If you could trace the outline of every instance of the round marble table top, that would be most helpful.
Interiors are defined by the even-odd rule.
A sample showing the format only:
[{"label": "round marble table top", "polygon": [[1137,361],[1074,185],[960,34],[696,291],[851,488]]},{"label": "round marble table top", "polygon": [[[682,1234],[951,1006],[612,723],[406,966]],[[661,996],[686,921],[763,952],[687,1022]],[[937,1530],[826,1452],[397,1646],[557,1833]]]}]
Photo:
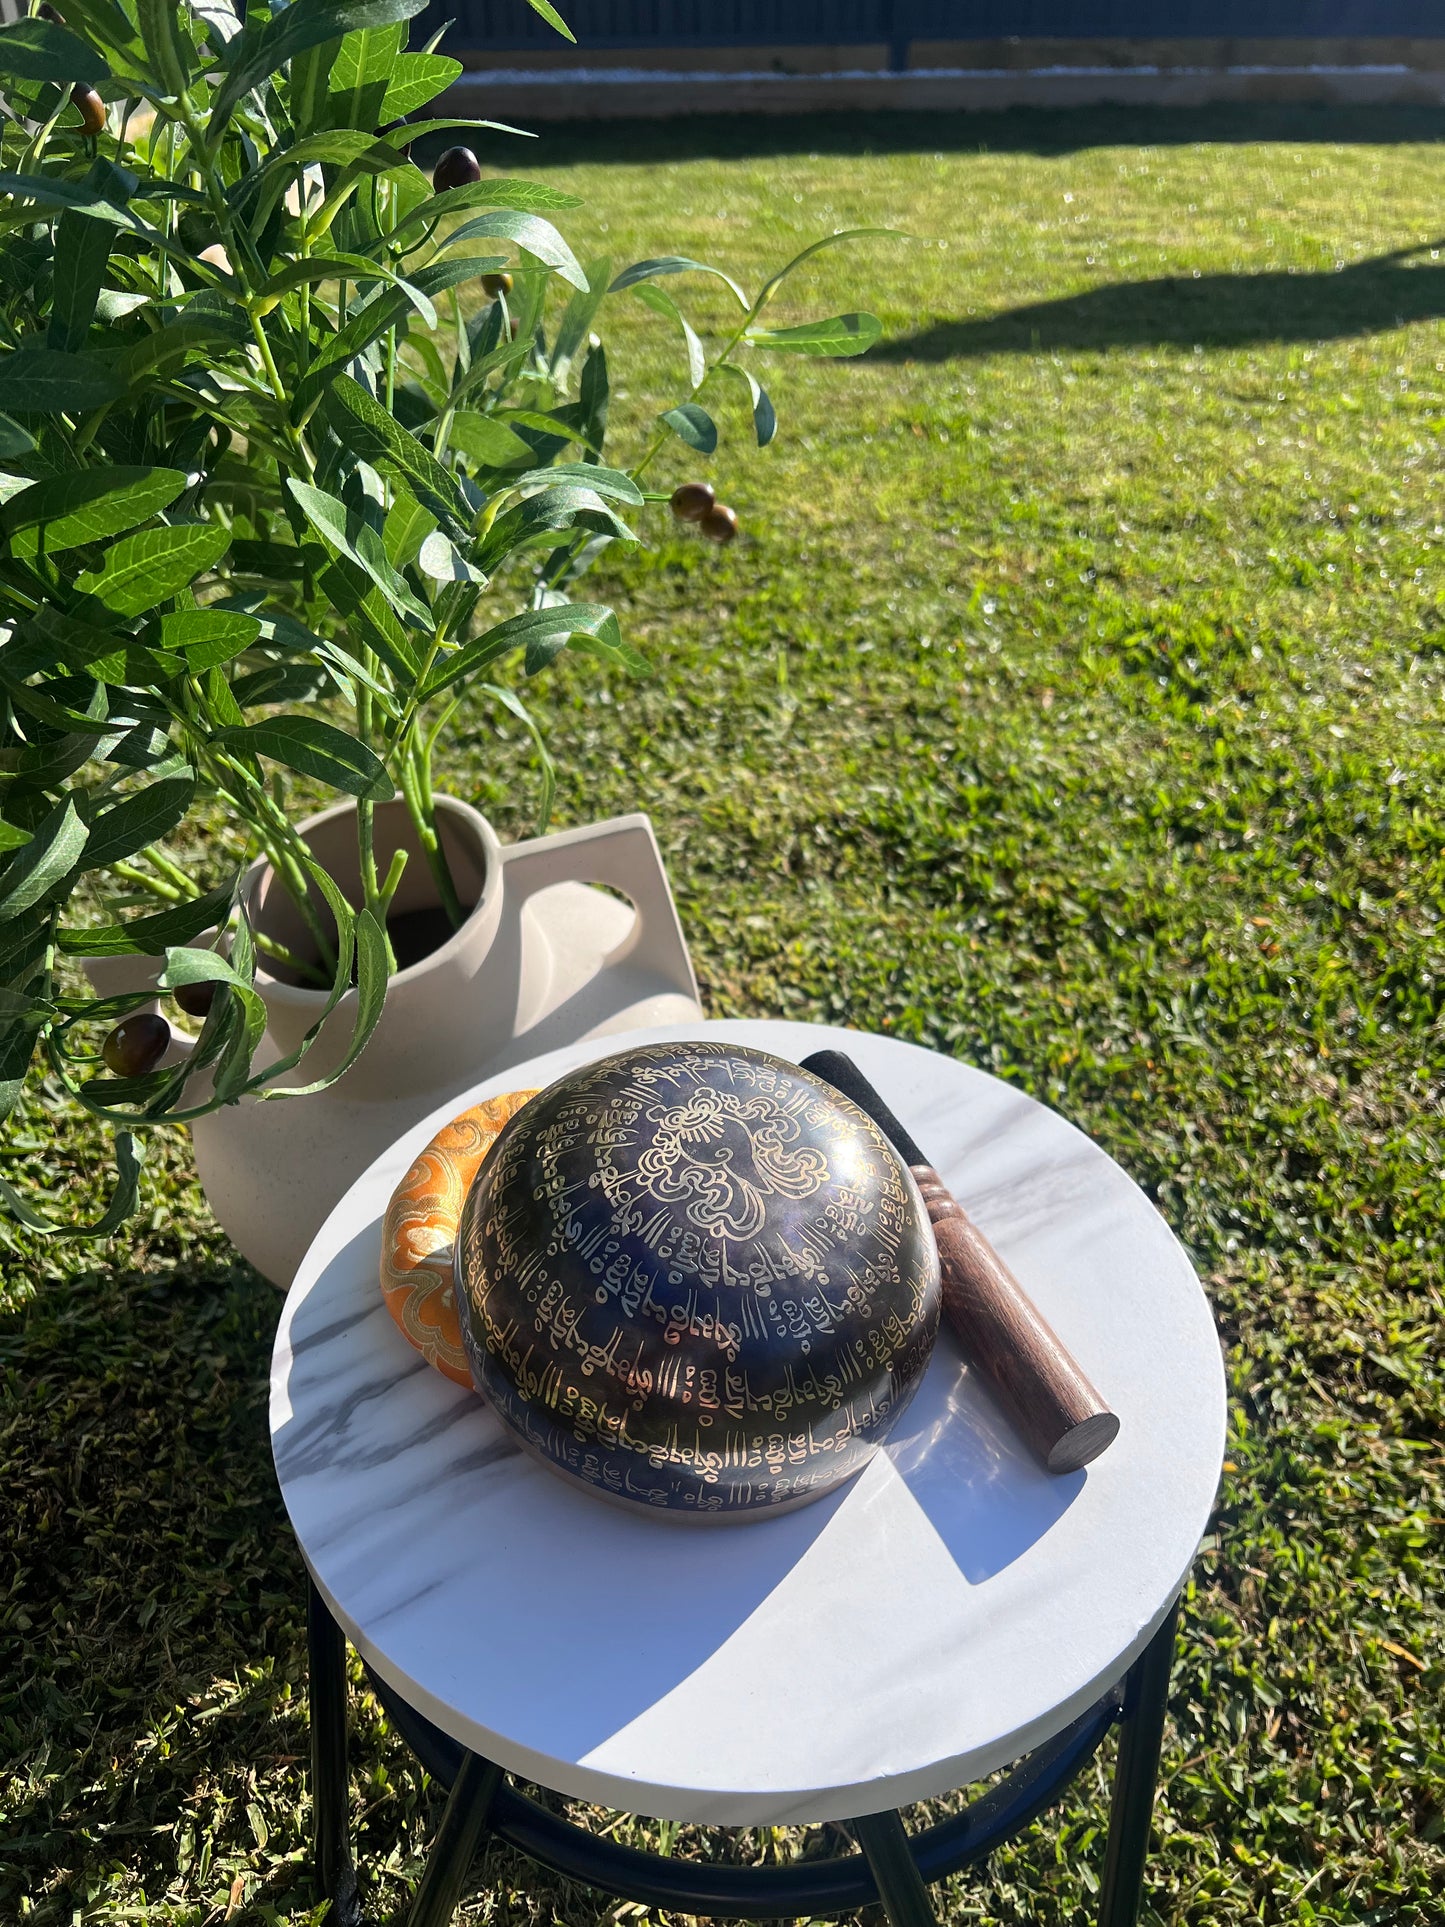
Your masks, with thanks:
[{"label": "round marble table top", "polygon": [[[728,1020],[594,1038],[510,1069],[421,1121],[357,1179],[312,1244],[285,1303],[272,1360],[271,1423],[276,1469],[293,1526],[317,1585],[357,1650],[407,1701],[466,1746],[562,1794],[654,1816],[738,1826],[846,1818],[941,1794],[1009,1763],[1063,1728],[1122,1676],[1159,1624],[1187,1573],[1213,1504],[1224,1444],[1225,1396],[1220,1350],[1204,1294],[1180,1245],[1135,1184],[1079,1131],[1014,1088],[950,1059],[889,1039],[803,1023]],[[883,1449],[854,1481],[797,1513],[712,1528],[617,1510],[526,1457],[481,1400],[425,1364],[389,1317],[378,1286],[379,1227],[391,1193],[417,1152],[457,1108],[509,1088],[539,1085],[627,1043],[701,1036],[756,1046],[794,1061],[825,1046],[851,1052],[1122,1418],[1118,1441],[1084,1473],[1054,1477],[1035,1466],[944,1328],[923,1386]]]}]

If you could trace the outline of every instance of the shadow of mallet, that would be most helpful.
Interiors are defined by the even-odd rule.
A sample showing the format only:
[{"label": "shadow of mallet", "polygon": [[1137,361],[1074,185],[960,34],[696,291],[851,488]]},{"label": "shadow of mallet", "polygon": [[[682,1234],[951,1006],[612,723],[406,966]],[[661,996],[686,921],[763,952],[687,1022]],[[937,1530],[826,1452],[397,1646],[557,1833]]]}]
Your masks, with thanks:
[{"label": "shadow of mallet", "polygon": [[842,1052],[824,1050],[803,1058],[801,1067],[831,1085],[872,1119],[909,1167],[927,1207],[939,1253],[944,1311],[967,1358],[983,1374],[1018,1430],[1050,1472],[1076,1472],[1103,1453],[1116,1437],[1120,1423],[986,1238],[962,1210],[938,1174],[853,1060]]}]

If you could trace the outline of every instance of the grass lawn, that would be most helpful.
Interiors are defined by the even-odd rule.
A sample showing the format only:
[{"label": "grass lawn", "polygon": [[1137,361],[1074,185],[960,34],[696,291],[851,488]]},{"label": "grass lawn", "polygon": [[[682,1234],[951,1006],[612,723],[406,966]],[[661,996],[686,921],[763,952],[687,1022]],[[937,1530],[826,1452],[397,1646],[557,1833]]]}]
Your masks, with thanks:
[{"label": "grass lawn", "polygon": [[[566,228],[584,255],[689,252],[755,278],[820,231],[878,221],[923,237],[830,252],[797,287],[810,312],[875,308],[888,339],[867,363],[771,363],[782,433],[769,452],[748,451],[739,409],[709,470],[746,532],[725,554],[653,521],[656,546],[602,577],[659,672],[646,684],[570,665],[537,693],[562,770],[558,821],[647,807],[666,850],[710,1010],[841,1021],[931,1044],[1013,1079],[1095,1135],[1157,1200],[1205,1277],[1228,1353],[1233,1432],[1219,1512],[1188,1594],[1149,1890],[1157,1922],[1439,1924],[1445,1883],[1445,1408],[1440,1359],[1445,1148],[1442,592],[1445,588],[1445,115],[1233,112],[873,120],[553,132],[521,158],[588,201]],[[43,1923],[306,1921],[302,1575],[270,1474],[262,1389],[278,1298],[227,1252],[179,1145],[159,1157],[144,1216],[108,1249],[43,1246],[2,1231],[5,1511],[0,1708],[0,1920]],[[943,1898],[949,1921],[1068,1924],[1088,1916],[1101,1858],[1106,1756],[1060,1811]],[[402,1903],[437,1804],[367,1699],[354,1736],[356,1817],[378,1917]],[[658,318],[623,296],[606,310],[620,448],[681,391],[683,354]],[[447,757],[449,782],[518,834],[529,827],[539,780],[526,742],[467,713]],[[493,1855],[465,1920],[582,1926],[631,1914]],[[4,1155],[84,1197],[99,1184],[86,1131],[35,1116]],[[724,317],[709,283],[671,282],[704,330]],[[763,1858],[797,1850],[782,1832],[713,1848]],[[679,481],[699,466],[680,446],[656,472]]]}]

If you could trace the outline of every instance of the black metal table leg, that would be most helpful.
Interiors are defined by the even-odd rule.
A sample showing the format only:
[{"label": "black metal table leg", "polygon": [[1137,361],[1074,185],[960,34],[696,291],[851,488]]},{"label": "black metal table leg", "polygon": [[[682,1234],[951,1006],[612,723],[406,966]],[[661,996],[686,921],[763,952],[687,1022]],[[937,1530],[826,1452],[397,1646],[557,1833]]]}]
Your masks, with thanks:
[{"label": "black metal table leg", "polygon": [[856,1818],[851,1825],[874,1878],[884,1908],[892,1927],[937,1927],[937,1919],[926,1887],[910,1847],[908,1837],[897,1810]]},{"label": "black metal table leg", "polygon": [[1140,1909],[1178,1615],[1177,1600],[1127,1677],[1120,1723],[1120,1739],[1114,1784],[1099,1917],[1100,1927],[1135,1927]]},{"label": "black metal table leg", "polygon": [[451,1789],[441,1826],[430,1852],[408,1919],[408,1927],[450,1927],[468,1870],[488,1828],[489,1815],[502,1775],[502,1768],[474,1754],[466,1753]]},{"label": "black metal table leg", "polygon": [[362,1916],[350,1847],[348,1790],[346,1641],[314,1584],[308,1579],[308,1644],[315,1886],[317,1899],[332,1902],[328,1919],[337,1927],[362,1927]]},{"label": "black metal table leg", "polygon": [[[937,1927],[929,1883],[982,1862],[1055,1802],[1117,1721],[1121,1729],[1099,1918],[1100,1927],[1136,1927],[1141,1902],[1178,1610],[1177,1601],[1123,1681],[970,1806],[910,1838],[893,1809],[851,1821],[860,1853],[767,1869],[678,1860],[616,1844],[558,1816],[508,1785],[501,1767],[467,1751],[416,1712],[373,1672],[372,1683],[386,1712],[428,1772],[452,1790],[408,1916],[408,1927],[450,1927],[470,1866],[488,1832],[571,1879],[644,1905],[732,1919],[835,1917],[881,1899],[892,1927]],[[316,1890],[331,1906],[327,1927],[364,1927],[349,1839],[346,1640],[313,1583],[307,1592]]]}]

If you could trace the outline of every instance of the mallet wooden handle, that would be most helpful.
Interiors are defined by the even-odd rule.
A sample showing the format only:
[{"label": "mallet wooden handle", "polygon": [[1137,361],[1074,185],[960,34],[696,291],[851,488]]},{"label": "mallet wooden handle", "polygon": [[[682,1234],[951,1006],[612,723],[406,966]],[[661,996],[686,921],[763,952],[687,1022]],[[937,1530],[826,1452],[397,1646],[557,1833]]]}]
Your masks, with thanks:
[{"label": "mallet wooden handle", "polygon": [[821,1051],[803,1060],[802,1067],[830,1083],[871,1117],[911,1169],[929,1213],[939,1251],[944,1310],[969,1360],[984,1374],[1035,1453],[1051,1472],[1075,1472],[1101,1454],[1115,1439],[1120,1424],[981,1231],[970,1220],[916,1144],[851,1058],[840,1052]]}]

